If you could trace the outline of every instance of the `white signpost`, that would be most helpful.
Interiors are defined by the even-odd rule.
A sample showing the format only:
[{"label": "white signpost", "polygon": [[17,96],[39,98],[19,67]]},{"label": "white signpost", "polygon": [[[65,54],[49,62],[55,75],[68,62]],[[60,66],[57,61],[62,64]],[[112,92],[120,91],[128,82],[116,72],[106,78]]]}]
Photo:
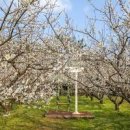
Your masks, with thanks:
[{"label": "white signpost", "polygon": [[84,68],[82,66],[81,68],[77,67],[68,67],[69,71],[73,73],[75,73],[75,112],[72,114],[79,114],[78,109],[78,73],[82,71],[83,71]]}]

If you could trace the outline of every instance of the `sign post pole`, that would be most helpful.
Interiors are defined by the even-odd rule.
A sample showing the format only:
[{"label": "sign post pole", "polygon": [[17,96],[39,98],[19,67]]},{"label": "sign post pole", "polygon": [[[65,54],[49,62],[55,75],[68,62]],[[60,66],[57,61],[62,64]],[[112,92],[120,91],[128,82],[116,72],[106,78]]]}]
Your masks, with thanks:
[{"label": "sign post pole", "polygon": [[84,68],[71,67],[69,67],[70,72],[74,73],[75,75],[75,109],[74,114],[79,114],[78,109],[78,73],[82,71],[83,69]]}]

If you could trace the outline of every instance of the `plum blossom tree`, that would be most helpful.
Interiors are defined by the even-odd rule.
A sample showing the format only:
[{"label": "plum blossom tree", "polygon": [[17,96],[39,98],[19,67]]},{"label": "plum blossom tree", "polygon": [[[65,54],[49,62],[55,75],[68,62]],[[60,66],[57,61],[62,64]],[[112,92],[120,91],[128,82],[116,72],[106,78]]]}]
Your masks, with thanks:
[{"label": "plum blossom tree", "polygon": [[[0,70],[0,106],[6,111],[11,108],[14,101],[23,102],[29,102],[40,99],[48,100],[53,94],[53,83],[54,81],[50,78],[59,70],[60,70],[65,63],[56,59],[63,59],[65,54],[67,44],[69,44],[69,40],[66,41],[66,45],[64,45],[65,38],[62,33],[66,33],[66,30],[60,31],[57,30],[54,25],[58,23],[58,19],[61,13],[52,12],[54,8],[55,10],[56,3],[53,4],[53,9],[48,1],[44,2],[44,5],[39,5],[39,2],[34,0],[28,1],[19,1],[19,3],[14,0],[10,0],[8,3],[4,2],[0,6],[0,65],[1,63]],[[60,69],[54,69],[58,67]],[[51,32],[48,31],[51,30]]]},{"label": "plum blossom tree", "polygon": [[[130,9],[127,5],[129,1],[119,0],[117,1],[116,6],[112,2],[111,0],[105,2],[105,5],[103,9],[100,9],[96,8],[92,2],[90,2],[96,13],[98,13],[101,18],[94,17],[89,19],[88,25],[84,31],[72,28],[72,30],[80,33],[87,36],[86,37],[87,41],[89,41],[88,47],[85,53],[84,58],[84,59],[86,63],[85,70],[86,76],[85,74],[86,81],[84,78],[84,81],[86,85],[86,90],[88,91],[89,95],[94,95],[92,96],[97,97],[103,94],[107,95],[111,101],[115,104],[115,109],[119,111],[119,106],[123,101],[124,99],[129,102],[129,69],[129,61],[130,63],[129,55],[129,51],[130,31],[129,27],[130,13]],[[101,30],[96,30],[96,22],[98,25],[101,21],[104,25],[105,29]]]}]

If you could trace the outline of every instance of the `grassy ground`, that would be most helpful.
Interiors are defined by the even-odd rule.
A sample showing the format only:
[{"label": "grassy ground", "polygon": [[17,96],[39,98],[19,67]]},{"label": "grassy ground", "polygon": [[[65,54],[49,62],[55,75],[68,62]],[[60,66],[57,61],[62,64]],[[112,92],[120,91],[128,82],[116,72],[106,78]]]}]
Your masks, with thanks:
[{"label": "grassy ground", "polygon": [[[79,111],[87,111],[92,112],[95,116],[95,118],[93,119],[88,120],[84,119],[52,119],[44,118],[43,116],[45,108],[47,110],[53,110],[57,109],[55,101],[55,99],[53,99],[49,105],[40,109],[36,109],[35,107],[28,108],[28,107],[24,105],[14,106],[14,108],[12,112],[11,110],[10,116],[3,116],[1,112],[0,121],[0,130],[129,130],[130,128],[130,104],[124,102],[120,108],[120,112],[116,112],[115,113],[113,104],[107,99],[105,100],[104,104],[99,104],[97,100],[91,101],[90,101],[89,97],[88,99],[84,97],[80,97],[79,102]],[[71,110],[72,112],[74,107],[74,103],[73,102],[71,106]],[[61,109],[63,110],[67,110],[66,106],[62,106]],[[63,100],[65,100],[64,97]]]}]

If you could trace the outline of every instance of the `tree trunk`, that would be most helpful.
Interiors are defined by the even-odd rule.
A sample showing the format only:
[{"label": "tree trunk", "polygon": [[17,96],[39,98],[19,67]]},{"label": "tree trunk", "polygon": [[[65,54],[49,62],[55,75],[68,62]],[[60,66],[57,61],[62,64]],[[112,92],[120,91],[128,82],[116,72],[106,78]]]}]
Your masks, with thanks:
[{"label": "tree trunk", "polygon": [[119,104],[115,103],[114,106],[115,104],[115,111],[119,111]]},{"label": "tree trunk", "polygon": [[100,99],[100,104],[103,104],[103,99]]},{"label": "tree trunk", "polygon": [[10,99],[6,101],[0,102],[0,105],[4,112],[7,113],[11,110],[12,110],[13,106],[13,104],[15,101],[15,99],[11,98],[13,99]]},{"label": "tree trunk", "polygon": [[90,96],[91,101],[93,101],[93,96]]}]

